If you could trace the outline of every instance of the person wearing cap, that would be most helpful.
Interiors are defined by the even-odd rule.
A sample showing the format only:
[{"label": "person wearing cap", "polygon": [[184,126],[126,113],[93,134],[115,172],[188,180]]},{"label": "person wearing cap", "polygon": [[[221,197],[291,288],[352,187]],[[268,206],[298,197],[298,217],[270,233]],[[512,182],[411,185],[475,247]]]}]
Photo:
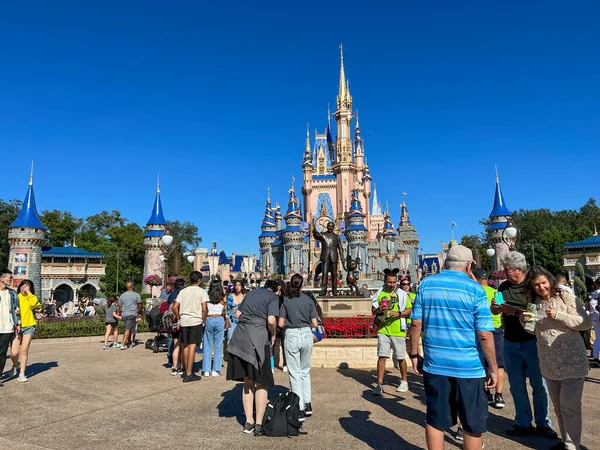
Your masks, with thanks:
[{"label": "person wearing cap", "polygon": [[[445,264],[446,270],[429,276],[421,282],[411,313],[410,344],[410,356],[415,374],[420,372],[418,365],[418,348],[421,331],[424,330],[423,339],[424,359],[422,368],[427,406],[426,421],[426,439],[429,450],[442,450],[444,446],[444,430],[457,424],[457,414],[464,431],[464,447],[470,449],[482,449],[482,433],[486,432],[488,412],[485,389],[494,389],[497,379],[497,366],[493,337],[494,328],[486,294],[483,288],[470,277],[474,263],[472,251],[464,246],[455,244],[448,252]],[[487,375],[484,366],[484,356],[488,364]]]},{"label": "person wearing cap", "polygon": [[[506,274],[507,279],[500,285],[498,290],[502,293],[504,301],[500,304],[493,299],[491,309],[493,314],[501,313],[504,330],[504,352],[505,367],[515,408],[515,423],[504,432],[511,436],[519,436],[535,434],[551,439],[558,439],[557,433],[552,430],[549,412],[549,401],[547,387],[540,370],[536,337],[525,330],[520,320],[521,313],[527,310],[528,301],[525,290],[525,281],[527,273],[527,264],[525,256],[521,253],[512,251],[500,255],[499,262]],[[532,427],[532,413],[527,386],[527,378],[533,393],[533,418],[537,427]]]},{"label": "person wearing cap", "polygon": [[[504,360],[503,354],[504,340],[503,336],[504,330],[502,326],[502,314],[492,314],[492,319],[495,330],[493,331],[496,359],[498,366],[498,378],[494,396],[489,390],[488,393],[488,404],[500,409],[505,408],[505,402],[503,398],[503,393],[505,381]],[[486,293],[490,307],[496,296],[496,290],[488,285],[488,275],[484,269],[478,267],[473,273],[477,282],[482,286]]]}]

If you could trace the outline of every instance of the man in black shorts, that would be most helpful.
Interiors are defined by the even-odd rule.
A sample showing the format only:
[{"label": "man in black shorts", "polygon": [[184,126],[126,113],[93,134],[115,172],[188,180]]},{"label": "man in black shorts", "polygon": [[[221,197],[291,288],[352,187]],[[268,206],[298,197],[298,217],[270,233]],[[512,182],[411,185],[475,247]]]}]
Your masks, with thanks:
[{"label": "man in black shorts", "polygon": [[128,343],[133,344],[131,337],[132,331],[135,329],[137,316],[141,311],[142,306],[140,295],[134,291],[134,284],[131,282],[126,282],[126,289],[128,290],[121,295],[118,302],[119,306],[120,314],[123,319],[125,331],[122,343],[121,350],[126,350],[128,347]]},{"label": "man in black shorts", "polygon": [[191,285],[181,290],[173,304],[173,310],[175,321],[179,323],[181,329],[180,334],[182,345],[182,358],[185,371],[183,382],[188,382],[200,380],[200,376],[193,373],[193,365],[195,357],[196,346],[202,342],[203,332],[203,318],[205,318],[207,313],[207,303],[209,299],[208,295],[204,289],[199,286],[202,280],[202,274],[198,271],[193,271],[190,276],[190,281]]}]

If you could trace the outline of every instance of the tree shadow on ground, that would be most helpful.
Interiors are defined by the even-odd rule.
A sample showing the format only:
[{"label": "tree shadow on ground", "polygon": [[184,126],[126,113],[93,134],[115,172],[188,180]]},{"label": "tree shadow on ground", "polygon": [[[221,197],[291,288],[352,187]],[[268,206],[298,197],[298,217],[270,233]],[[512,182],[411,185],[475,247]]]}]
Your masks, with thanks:
[{"label": "tree shadow on ground", "polygon": [[[376,371],[371,370],[345,369],[341,369],[337,371],[343,375],[353,379],[367,388],[362,391],[361,397],[400,419],[409,421],[423,428],[423,436],[426,419],[425,408],[425,394],[423,384],[422,377],[409,372],[408,377],[410,390],[404,393],[396,392],[396,385],[400,383],[399,372],[398,376],[387,374],[383,381],[389,383],[384,386],[384,395],[380,396],[373,396],[372,391],[376,383]],[[423,410],[413,408],[406,405],[403,401],[410,397],[419,401],[423,406]],[[455,447],[462,448],[462,444],[458,444],[454,439],[446,434],[445,441]],[[420,448],[406,442],[407,447],[400,448]],[[377,440],[377,448],[380,448],[379,438]]]},{"label": "tree shadow on ground", "polygon": [[[242,403],[242,397],[243,383],[237,382],[233,388],[221,394],[222,399],[217,408],[219,412],[219,417],[235,417],[240,425],[244,425],[246,420]],[[276,396],[289,390],[287,387],[278,385],[268,386],[268,399],[272,399]]]},{"label": "tree shadow on ground", "polygon": [[58,367],[58,362],[54,361],[53,362],[37,363],[32,364],[26,367],[26,375],[28,378],[32,378],[42,373],[52,369]]},{"label": "tree shadow on ground", "polygon": [[372,413],[369,411],[360,411],[354,410],[349,412],[350,417],[343,417],[339,419],[341,427],[349,434],[367,444],[370,448],[379,450],[396,449],[406,450],[413,449],[423,449],[421,447],[411,444],[400,437],[396,432],[391,429],[373,422],[369,417]]}]

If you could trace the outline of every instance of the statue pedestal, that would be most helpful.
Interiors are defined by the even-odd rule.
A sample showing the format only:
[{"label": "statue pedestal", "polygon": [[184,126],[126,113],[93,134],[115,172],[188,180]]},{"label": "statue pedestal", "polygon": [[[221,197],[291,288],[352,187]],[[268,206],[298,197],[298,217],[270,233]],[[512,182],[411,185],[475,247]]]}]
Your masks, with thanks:
[{"label": "statue pedestal", "polygon": [[370,298],[367,298],[355,296],[336,296],[332,297],[320,297],[317,299],[323,311],[324,317],[338,317],[342,318],[346,317],[367,316],[371,316],[372,303]]}]

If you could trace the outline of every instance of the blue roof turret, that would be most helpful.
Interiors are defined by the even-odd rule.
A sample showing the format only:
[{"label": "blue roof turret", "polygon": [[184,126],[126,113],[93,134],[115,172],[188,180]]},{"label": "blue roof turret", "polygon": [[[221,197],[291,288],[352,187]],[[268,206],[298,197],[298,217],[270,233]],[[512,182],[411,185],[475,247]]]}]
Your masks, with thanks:
[{"label": "blue roof turret", "polygon": [[33,228],[46,230],[46,227],[42,224],[37,211],[33,187],[33,168],[30,177],[29,186],[21,209],[18,216],[9,228]]},{"label": "blue roof turret", "polygon": [[151,216],[146,225],[166,225],[167,223],[164,217],[160,196],[160,188],[158,182],[157,184],[156,195],[154,204]]},{"label": "blue roof turret", "polygon": [[276,225],[271,204],[270,195],[270,191],[269,189],[268,197],[266,202],[265,213],[262,223],[262,228],[274,226]]},{"label": "blue roof turret", "polygon": [[288,206],[285,217],[286,222],[290,218],[295,217],[299,217],[301,220],[301,215],[299,202],[297,197],[295,191],[293,183],[294,183],[294,179],[292,176],[292,185],[289,191],[289,199]]},{"label": "blue roof turret", "polygon": [[498,173],[496,173],[496,184],[493,209],[490,214],[490,218],[505,216],[511,216],[511,212],[506,206],[500,186],[499,180]]}]

